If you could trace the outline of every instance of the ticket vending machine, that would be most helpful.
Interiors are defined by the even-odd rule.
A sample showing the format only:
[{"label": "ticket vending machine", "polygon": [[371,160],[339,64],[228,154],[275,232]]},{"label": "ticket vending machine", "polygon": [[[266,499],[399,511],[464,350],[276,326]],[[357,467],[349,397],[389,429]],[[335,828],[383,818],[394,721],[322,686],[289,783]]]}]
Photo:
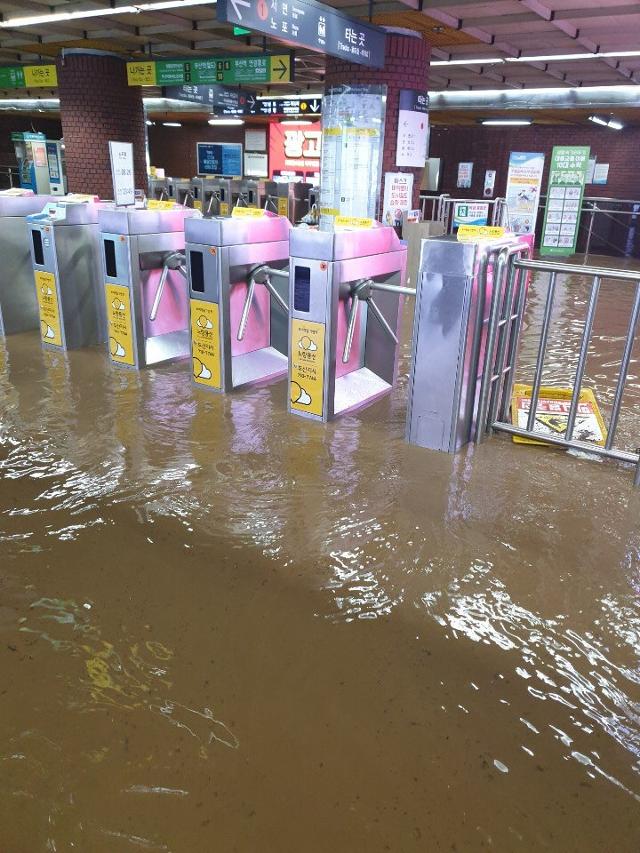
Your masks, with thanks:
[{"label": "ticket vending machine", "polygon": [[185,227],[191,303],[191,337],[194,382],[201,387],[220,392],[227,392],[242,386],[274,380],[286,376],[288,367],[288,273],[290,224],[285,217],[263,216],[188,220]]},{"label": "ticket vending machine", "polygon": [[190,352],[189,331],[189,300],[184,253],[185,242],[184,227],[189,218],[198,215],[193,209],[177,208],[166,210],[113,209],[101,211],[99,218],[101,250],[104,277],[103,298],[107,313],[110,357],[114,365],[131,369],[139,369],[187,358]]},{"label": "ticket vending machine", "polygon": [[35,195],[32,191],[16,188],[0,192],[0,334],[5,335],[37,329],[39,324],[38,303],[34,286],[34,275],[30,249],[30,235],[26,219],[28,215],[40,212],[49,200],[49,196]]},{"label": "ticket vending machine", "polygon": [[289,412],[320,421],[328,421],[336,416],[365,406],[390,391],[395,382],[397,370],[400,302],[406,271],[406,250],[391,227],[380,226],[369,229],[328,232],[300,229],[291,230],[289,375],[290,385]]},{"label": "ticket vending machine", "polygon": [[103,292],[98,224],[98,213],[102,205],[96,201],[59,199],[49,203],[41,212],[27,217],[27,223],[39,311],[42,345],[48,348],[68,350],[103,343],[106,339],[106,319]]},{"label": "ticket vending machine", "polygon": [[29,189],[38,194],[50,194],[50,186],[49,167],[47,155],[46,139],[44,133],[32,132],[15,132],[11,134],[18,166],[20,186],[25,189]]},{"label": "ticket vending machine", "polygon": [[67,194],[67,184],[65,160],[64,155],[64,145],[62,141],[52,140],[46,140],[46,149],[49,175],[50,193],[58,196]]}]

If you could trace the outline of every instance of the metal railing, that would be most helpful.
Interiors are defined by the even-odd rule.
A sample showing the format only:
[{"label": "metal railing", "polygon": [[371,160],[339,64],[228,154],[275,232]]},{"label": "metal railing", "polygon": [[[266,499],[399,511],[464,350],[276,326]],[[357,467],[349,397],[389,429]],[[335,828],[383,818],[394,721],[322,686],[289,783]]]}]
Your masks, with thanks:
[{"label": "metal railing", "polygon": [[490,199],[454,198],[445,193],[438,196],[421,196],[420,200],[421,210],[421,217],[423,221],[436,221],[442,223],[446,234],[452,234],[455,229],[455,215],[456,205],[484,204],[488,206],[488,215],[487,224],[494,226],[508,226],[508,210],[506,199],[500,198]]},{"label": "metal railing", "polygon": [[[483,381],[479,395],[476,442],[480,443],[485,435],[497,431],[565,448],[570,448],[636,465],[634,485],[640,488],[640,453],[614,447],[627,376],[640,315],[640,272],[593,266],[582,266],[558,262],[513,258],[496,276],[502,275],[502,284],[494,286],[484,362]],[[635,285],[633,302],[618,374],[606,437],[602,445],[574,438],[575,425],[580,402],[587,356],[592,334],[593,324],[601,283],[604,278]],[[564,434],[555,436],[536,429],[536,419],[558,275],[578,273],[591,279],[591,287],[581,339]],[[512,401],[514,371],[527,301],[528,279],[532,272],[548,273],[549,281],[538,346],[526,426],[520,427],[507,421]]]},{"label": "metal railing", "polygon": [[17,166],[4,165],[0,165],[0,189],[11,189],[20,186],[19,175],[19,171]]},{"label": "metal railing", "polygon": [[[624,257],[640,255],[640,200],[584,196],[580,212],[578,250],[584,252],[587,256],[592,253]],[[546,197],[541,197],[541,211],[544,211],[547,201]]]}]

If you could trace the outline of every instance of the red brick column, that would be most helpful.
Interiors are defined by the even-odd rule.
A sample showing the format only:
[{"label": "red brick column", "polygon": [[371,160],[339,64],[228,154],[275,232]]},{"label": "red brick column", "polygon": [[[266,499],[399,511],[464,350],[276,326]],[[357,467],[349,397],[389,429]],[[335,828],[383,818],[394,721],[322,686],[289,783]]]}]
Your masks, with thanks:
[{"label": "red brick column", "polygon": [[[398,127],[399,93],[401,89],[413,89],[427,93],[430,46],[419,33],[406,30],[396,30],[386,27],[387,32],[384,68],[374,68],[346,62],[338,58],[327,57],[325,81],[326,86],[345,84],[370,84],[387,86],[387,97],[383,165],[382,172],[410,172],[414,174],[413,202],[414,208],[418,206],[419,192],[423,169],[417,168],[396,167],[395,161]],[[383,176],[380,197],[382,201],[384,190],[384,178]]]},{"label": "red brick column", "polygon": [[109,140],[133,143],[136,188],[146,189],[145,122],[141,87],[128,87],[125,62],[115,55],[79,51],[66,52],[57,61],[62,130],[65,144],[65,155],[69,192],[94,193],[106,199],[113,198],[113,190],[108,145]]}]

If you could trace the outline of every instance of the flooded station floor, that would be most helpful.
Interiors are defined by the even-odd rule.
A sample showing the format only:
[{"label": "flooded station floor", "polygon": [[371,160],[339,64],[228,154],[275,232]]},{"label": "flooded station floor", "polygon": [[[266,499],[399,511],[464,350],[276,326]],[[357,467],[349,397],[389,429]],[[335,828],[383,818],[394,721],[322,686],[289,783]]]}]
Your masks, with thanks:
[{"label": "flooded station floor", "polygon": [[[640,560],[639,498],[629,470],[542,448],[516,446],[501,435],[451,458],[403,443],[409,346],[403,345],[400,381],[392,396],[324,427],[285,414],[286,383],[219,398],[191,386],[188,363],[138,374],[116,371],[97,348],[63,355],[42,351],[34,333],[0,343],[0,852],[173,853],[376,851],[638,851],[640,847]],[[631,300],[604,289],[586,376],[607,410]],[[577,275],[561,291],[545,380],[561,382],[571,365],[588,291]],[[623,433],[632,445],[640,413],[640,380],[635,359]],[[532,292],[522,363],[530,366],[545,287]]]}]

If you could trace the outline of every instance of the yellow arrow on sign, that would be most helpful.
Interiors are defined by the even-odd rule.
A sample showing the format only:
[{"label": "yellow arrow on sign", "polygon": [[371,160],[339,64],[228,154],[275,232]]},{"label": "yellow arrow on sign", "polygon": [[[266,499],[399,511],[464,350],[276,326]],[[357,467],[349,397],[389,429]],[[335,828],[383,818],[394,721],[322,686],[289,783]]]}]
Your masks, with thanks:
[{"label": "yellow arrow on sign", "polygon": [[289,56],[282,55],[278,56],[270,57],[270,82],[275,83],[287,83],[291,81],[291,65]]}]

